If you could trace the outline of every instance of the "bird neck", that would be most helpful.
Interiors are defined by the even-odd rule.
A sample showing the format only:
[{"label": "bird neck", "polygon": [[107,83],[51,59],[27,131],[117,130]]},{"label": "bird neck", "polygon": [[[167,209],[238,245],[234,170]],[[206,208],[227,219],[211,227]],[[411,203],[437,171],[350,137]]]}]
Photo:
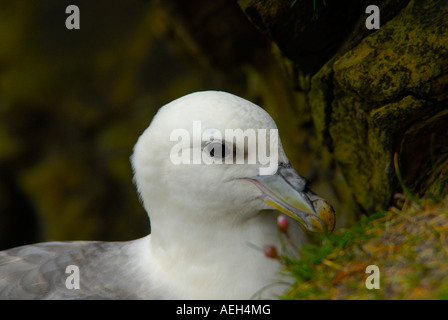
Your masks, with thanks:
[{"label": "bird neck", "polygon": [[[278,235],[275,222],[275,216],[271,213],[265,215],[261,214],[256,217],[247,220],[226,218],[228,213],[221,212],[221,219],[194,219],[184,209],[171,205],[158,208],[158,213],[163,212],[163,215],[155,214],[151,216],[150,257],[151,269],[156,279],[165,279],[166,283],[160,284],[167,287],[167,297],[175,299],[178,292],[182,298],[227,298],[233,298],[238,297],[248,299],[258,290],[275,278],[280,266],[277,261],[266,258],[263,253],[263,247],[267,244],[278,245]],[[190,288],[196,288],[193,293]]]},{"label": "bird neck", "polygon": [[[204,253],[210,248],[210,245],[214,246],[240,240],[245,231],[247,220],[241,218],[242,213],[234,212],[227,212],[224,207],[220,212],[203,208],[194,203],[183,204],[178,204],[174,202],[167,202],[150,209],[151,235],[152,241],[165,250],[169,251],[173,248],[187,248],[193,252]],[[258,228],[263,228],[264,220]],[[176,239],[175,243],[172,239]]]}]

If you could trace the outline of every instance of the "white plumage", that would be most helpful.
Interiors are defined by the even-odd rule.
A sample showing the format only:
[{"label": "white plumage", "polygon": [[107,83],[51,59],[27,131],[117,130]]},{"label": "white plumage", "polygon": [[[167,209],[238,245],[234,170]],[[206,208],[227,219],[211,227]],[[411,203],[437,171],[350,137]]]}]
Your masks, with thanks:
[{"label": "white plumage", "polygon": [[[161,108],[135,146],[132,160],[137,188],[151,222],[151,235],[134,241],[110,243],[96,242],[45,243],[12,249],[0,253],[0,298],[89,298],[111,299],[130,298],[157,299],[246,299],[257,297],[260,292],[263,297],[270,298],[284,290],[284,286],[275,285],[281,279],[279,262],[264,256],[262,248],[268,244],[280,246],[275,214],[271,206],[283,211],[300,222],[307,229],[318,231],[334,227],[334,212],[326,202],[308,190],[306,183],[291,167],[280,143],[278,149],[278,170],[271,176],[259,176],[260,164],[174,164],[169,157],[176,142],[169,140],[173,130],[181,128],[192,134],[193,121],[201,121],[202,130],[213,129],[223,132],[227,129],[277,129],[274,121],[264,110],[246,100],[224,92],[207,91],[191,94],[174,101]],[[79,265],[81,289],[71,291],[65,287],[65,267],[69,264]],[[293,223],[291,233],[298,245],[306,241],[306,234],[299,225]]]}]

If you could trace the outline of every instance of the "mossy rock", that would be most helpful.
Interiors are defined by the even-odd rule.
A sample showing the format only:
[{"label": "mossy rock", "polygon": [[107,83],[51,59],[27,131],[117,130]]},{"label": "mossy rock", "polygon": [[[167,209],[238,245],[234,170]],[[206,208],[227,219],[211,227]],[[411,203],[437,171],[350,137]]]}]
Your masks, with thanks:
[{"label": "mossy rock", "polygon": [[393,154],[398,153],[405,183],[419,194],[427,192],[435,183],[442,187],[435,187],[439,193],[446,193],[446,173],[441,175],[448,156],[444,143],[448,138],[446,105],[447,101],[446,92],[447,85],[446,72],[448,64],[448,13],[448,4],[434,1],[411,1],[403,11],[378,30],[366,37],[354,48],[328,62],[312,79],[310,102],[319,140],[331,150],[341,170],[345,175],[358,203],[369,212],[385,208],[390,202],[392,194],[397,191],[398,186],[393,167]]},{"label": "mossy rock", "polygon": [[[360,12],[363,3],[355,0],[345,1],[343,5],[335,1],[287,0],[268,0],[264,1],[252,0],[238,0],[239,4],[250,20],[267,36],[273,40],[287,58],[294,62],[298,70],[308,73],[314,73],[329,59],[337,52],[339,46],[347,36],[357,19],[355,12]],[[315,35],[326,35],[317,40]]]}]

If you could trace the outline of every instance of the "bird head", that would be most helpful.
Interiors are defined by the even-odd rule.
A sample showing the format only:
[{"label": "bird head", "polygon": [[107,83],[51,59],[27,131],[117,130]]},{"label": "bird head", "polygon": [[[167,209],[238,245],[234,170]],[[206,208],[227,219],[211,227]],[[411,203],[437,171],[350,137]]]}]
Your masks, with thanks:
[{"label": "bird head", "polygon": [[183,205],[194,208],[193,212],[204,221],[211,219],[218,219],[223,215],[231,216],[235,221],[252,217],[262,210],[275,208],[293,218],[306,230],[315,232],[332,231],[335,225],[335,212],[327,201],[310,190],[308,182],[293,169],[283,149],[275,122],[264,109],[242,98],[225,92],[207,91],[193,93],[173,101],[160,109],[148,128],[139,139],[134,149],[132,160],[137,187],[146,209],[150,215],[154,212],[163,212],[162,198],[181,209]]}]

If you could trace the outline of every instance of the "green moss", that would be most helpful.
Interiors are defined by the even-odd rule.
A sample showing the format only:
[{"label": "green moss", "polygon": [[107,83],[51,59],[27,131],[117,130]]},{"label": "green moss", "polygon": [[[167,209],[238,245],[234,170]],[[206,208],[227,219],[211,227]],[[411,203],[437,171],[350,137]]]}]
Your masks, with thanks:
[{"label": "green moss", "polygon": [[[440,16],[440,10],[446,10],[434,1],[423,10],[424,1],[411,1],[410,5],[396,17],[366,38],[355,48],[347,53],[335,62],[334,67],[336,80],[341,86],[349,88],[357,93],[360,97],[380,102],[398,98],[408,91],[416,92],[420,97],[429,93],[431,89],[431,83],[443,73],[442,60],[447,58],[447,49],[445,44],[448,40],[448,34],[446,30],[446,16]],[[430,15],[434,17],[439,16],[439,22],[434,19],[426,19]]]},{"label": "green moss", "polygon": [[[318,244],[304,246],[300,261],[286,259],[286,269],[297,281],[282,298],[288,299],[448,299],[448,280],[446,276],[448,269],[448,197],[436,199],[422,199],[412,202],[402,195],[398,195],[397,206],[369,217],[365,217],[350,229],[342,229],[330,235],[317,236]],[[368,265],[377,265],[380,270],[380,289],[366,289],[365,282],[367,275],[365,271]]]},{"label": "green moss", "polygon": [[[440,111],[436,119],[434,115],[440,107],[434,100],[444,99],[441,88],[445,87],[442,66],[447,64],[448,50],[441,44],[447,42],[447,16],[439,14],[447,7],[437,2],[425,1],[411,1],[407,7],[376,31],[371,32],[345,53],[340,51],[313,76],[309,96],[318,142],[328,147],[346,180],[356,202],[364,211],[373,212],[386,208],[397,186],[393,170],[393,153],[398,152],[404,168],[404,178],[409,187],[423,194],[428,190],[446,190],[446,153],[441,152],[441,143],[445,134],[442,129],[446,120]],[[429,170],[429,152],[430,144],[426,142],[430,133],[435,134],[438,140],[433,153],[433,175],[425,173]]]}]

